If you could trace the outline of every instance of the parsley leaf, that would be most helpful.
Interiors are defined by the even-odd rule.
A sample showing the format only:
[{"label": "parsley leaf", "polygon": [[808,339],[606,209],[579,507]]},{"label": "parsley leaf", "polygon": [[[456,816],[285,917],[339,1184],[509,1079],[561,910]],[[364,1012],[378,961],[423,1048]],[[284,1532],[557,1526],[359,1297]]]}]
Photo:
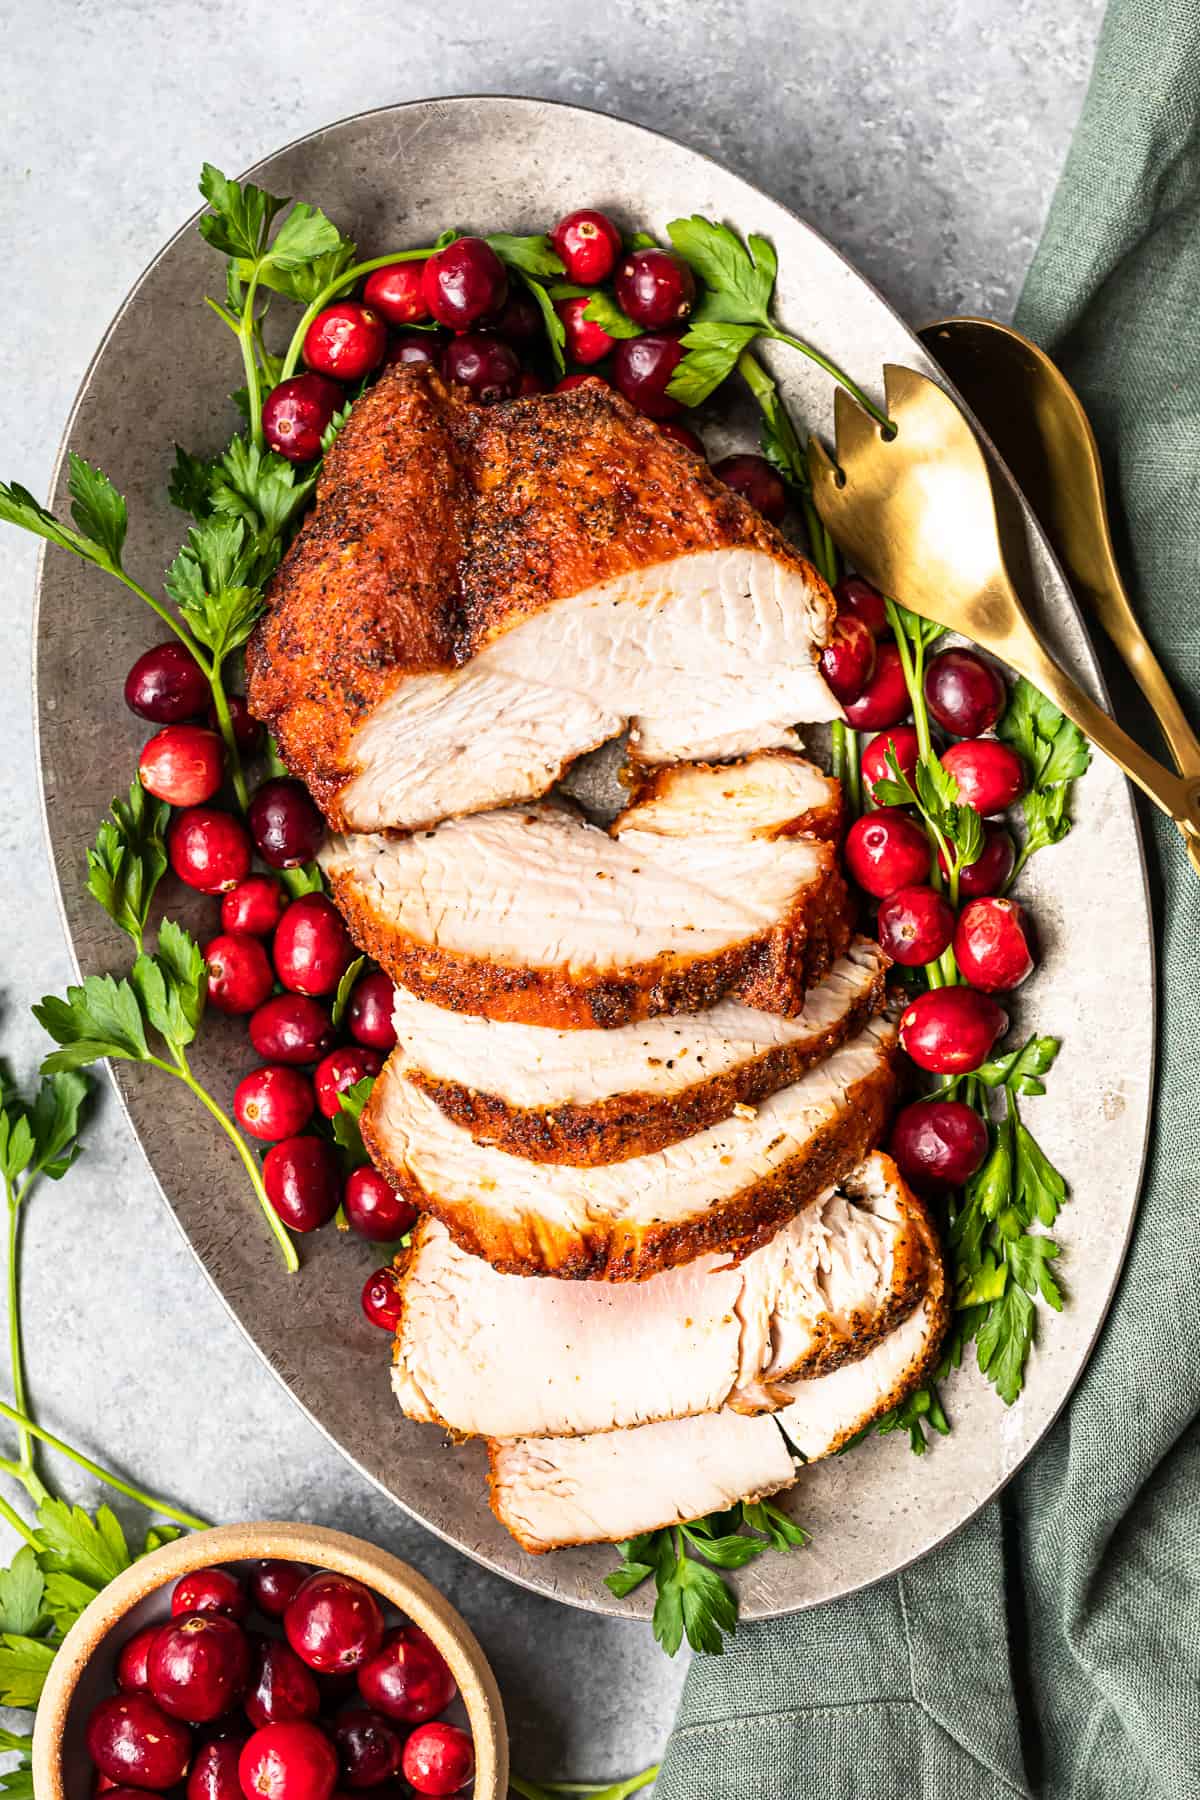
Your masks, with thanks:
[{"label": "parsley leaf", "polygon": [[298,865],[276,871],[291,898],[299,898],[306,894],[324,892],[325,888],[324,876],[318,863],[312,862],[302,865]]},{"label": "parsley leaf", "polygon": [[37,1531],[40,1564],[45,1574],[62,1573],[101,1588],[130,1566],[131,1558],[123,1530],[111,1509],[105,1505],[99,1506],[93,1520],[82,1508],[54,1498],[48,1498],[39,1505]]},{"label": "parsley leaf", "polygon": [[1035,1311],[1033,1302],[1021,1285],[1010,1282],[999,1299],[989,1305],[976,1335],[977,1358],[980,1369],[994,1384],[1001,1399],[1008,1405],[1014,1404],[1023,1384],[1024,1369],[1033,1340]]},{"label": "parsley leaf", "polygon": [[82,985],[68,987],[66,997],[48,996],[32,1008],[36,1019],[61,1048],[46,1058],[43,1067],[47,1073],[74,1070],[106,1058],[146,1060],[150,1054],[137,995],[129,982],[106,975],[87,977]]},{"label": "parsley leaf", "polygon": [[584,311],[584,318],[599,325],[612,339],[629,339],[643,334],[643,328],[636,324],[618,305],[613,297],[600,288],[591,292],[591,297]]},{"label": "parsley leaf", "polygon": [[90,542],[99,546],[108,562],[119,569],[127,527],[127,504],[106,475],[73,452],[69,456],[68,489],[72,499],[72,515],[79,530]]},{"label": "parsley leaf", "polygon": [[171,807],[165,802],[151,797],[135,777],[126,800],[113,799],[110,818],[101,823],[94,846],[87,852],[88,890],[118,926],[132,939],[137,948],[141,949],[151,901],[168,862],[163,838]]},{"label": "parsley leaf", "polygon": [[488,235],[486,241],[505,265],[538,280],[546,280],[564,274],[564,266],[545,233],[519,237],[503,232]]},{"label": "parsley leaf", "polygon": [[148,1023],[173,1047],[184,1047],[194,1039],[203,1011],[206,992],[204,959],[194,939],[174,921],[166,918],[159,929],[157,953],[152,957],[144,953],[139,956],[131,972],[130,979]]},{"label": "parsley leaf", "polygon": [[36,1707],[55,1654],[53,1645],[23,1634],[3,1633],[0,1637],[0,1706],[29,1710]]},{"label": "parsley leaf", "polygon": [[234,259],[256,260],[264,247],[273,220],[288,204],[288,199],[273,196],[251,183],[240,184],[227,178],[211,164],[204,163],[199,185],[201,193],[212,209],[211,214],[203,216],[199,222],[200,234],[213,248]]},{"label": "parsley leaf", "polygon": [[263,450],[243,436],[236,436],[209,472],[209,497],[212,510],[242,519],[253,532],[279,539],[311,496],[316,482],[315,474],[303,479],[294,465],[275,452]]},{"label": "parsley leaf", "polygon": [[212,510],[209,491],[212,474],[211,465],[203,459],[195,456],[176,443],[175,460],[168,483],[168,496],[172,504],[199,521],[204,520]]},{"label": "parsley leaf", "polygon": [[1031,769],[1031,783],[1023,802],[1026,835],[1012,879],[1035,851],[1060,842],[1071,829],[1066,809],[1071,783],[1085,772],[1091,756],[1085,735],[1058,710],[1056,706],[1023,676],[1016,683],[1005,712],[997,726],[997,735],[1019,751]]},{"label": "parsley leaf", "polygon": [[565,368],[565,328],[547,288],[540,282],[518,271],[520,278],[541,312],[547,335],[551,356],[556,371],[560,376]]},{"label": "parsley leaf", "polygon": [[[19,1550],[8,1568],[0,1572],[0,1632],[21,1636],[38,1636],[45,1625],[45,1581],[32,1548],[26,1545]],[[11,1749],[16,1746],[0,1743],[0,1749]]]},{"label": "parsley leaf", "polygon": [[726,225],[695,215],[670,222],[666,232],[676,250],[703,281],[705,289],[692,315],[694,320],[754,327],[751,336],[771,328],[769,308],[777,271],[777,259],[772,246],[762,237],[751,235],[744,244]]},{"label": "parsley leaf", "polygon": [[710,395],[731,372],[742,353],[758,334],[757,326],[707,322],[691,324],[681,340],[686,353],[672,375],[667,390],[670,396],[686,406],[697,406]]},{"label": "parsley leaf", "polygon": [[331,1011],[331,1020],[335,1027],[340,1025],[353,988],[367,960],[365,956],[360,955],[349,964],[339,981]]},{"label": "parsley leaf", "polygon": [[335,1141],[343,1152],[346,1169],[360,1166],[369,1160],[362,1138],[359,1121],[375,1082],[375,1076],[366,1076],[339,1095],[339,1111],[330,1122]]},{"label": "parsley leaf", "polygon": [[1044,1094],[1045,1086],[1041,1078],[1051,1067],[1057,1056],[1061,1041],[1055,1037],[1033,1035],[1022,1046],[1002,1057],[986,1062],[974,1071],[975,1076],[991,1088],[1007,1085],[1019,1094],[1034,1095]]},{"label": "parsley leaf", "polygon": [[217,512],[188,531],[188,539],[168,571],[164,583],[196,639],[211,651],[217,663],[246,642],[263,610],[263,600],[257,584],[277,559],[277,550],[265,553],[258,534],[248,530],[244,519]]}]

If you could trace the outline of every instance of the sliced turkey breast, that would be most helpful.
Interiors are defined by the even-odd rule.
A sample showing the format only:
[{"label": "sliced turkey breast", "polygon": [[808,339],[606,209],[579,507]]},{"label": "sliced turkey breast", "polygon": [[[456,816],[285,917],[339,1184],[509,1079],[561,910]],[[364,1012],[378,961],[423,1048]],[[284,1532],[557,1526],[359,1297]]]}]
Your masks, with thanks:
[{"label": "sliced turkey breast", "polygon": [[398,987],[393,1015],[398,1041],[390,1061],[475,1140],[533,1160],[589,1166],[645,1155],[730,1116],[738,1106],[758,1104],[855,1035],[884,1004],[888,960],[877,944],[861,937],[806,996],[801,1013],[789,1019],[726,1000],[703,1012],[662,1016],[610,1030],[557,1030],[493,1020],[436,1006]]},{"label": "sliced turkey breast", "polygon": [[377,1165],[420,1207],[440,1218],[460,1246],[508,1273],[619,1281],[637,1280],[710,1251],[751,1248],[765,1241],[803,1206],[848,1174],[878,1140],[894,1097],[896,1032],[892,1022],[880,1017],[823,1062],[761,1104],[653,1153],[608,1165],[584,1168],[528,1161],[476,1142],[390,1061],[378,1079],[360,1121],[367,1146]]},{"label": "sliced turkey breast", "polygon": [[494,1018],[560,1028],[613,1027],[664,1012],[702,1008],[729,992],[762,1009],[793,1014],[803,1006],[805,992],[847,947],[851,929],[851,905],[833,845],[812,840],[681,843],[630,830],[615,838],[562,808],[545,804],[458,819],[405,839],[361,833],[331,840],[320,858],[352,935],[402,986],[441,1005]]},{"label": "sliced turkey breast", "polygon": [[914,1392],[935,1370],[948,1320],[944,1262],[932,1236],[929,1282],[924,1298],[907,1319],[862,1358],[831,1373],[790,1384],[791,1402],[781,1411],[749,1417],[732,1410],[579,1437],[532,1437],[489,1441],[491,1503],[495,1514],[526,1550],[537,1553],[584,1542],[618,1541],[647,1530],[673,1525],[740,1499],[758,1499],[789,1484],[796,1472],[783,1477],[779,1449],[786,1439],[810,1462],[834,1453]]},{"label": "sliced turkey breast", "polygon": [[805,834],[834,839],[840,837],[843,808],[840,782],[800,756],[788,751],[768,750],[728,763],[682,763],[635,774],[634,797],[615,822],[614,831],[637,830],[670,837],[775,838]]},{"label": "sliced turkey breast", "polygon": [[254,715],[268,722],[287,766],[307,782],[334,826],[346,829],[410,828],[545,793],[569,762],[633,724],[644,761],[719,758],[793,741],[792,724],[841,716],[816,664],[834,615],[833,595],[818,574],[754,509],[605,385],[480,409],[426,370],[397,367],[363,396],[325,461],[314,507],[271,585],[271,609],[248,646],[249,699]]},{"label": "sliced turkey breast", "polygon": [[783,1382],[835,1368],[864,1354],[912,1310],[927,1286],[929,1229],[922,1205],[903,1184],[890,1161],[878,1154],[799,1213],[765,1245],[737,1263],[725,1255],[704,1256],[640,1283],[581,1282],[505,1275],[458,1247],[440,1223],[426,1217],[399,1262],[402,1311],[394,1345],[393,1388],[403,1411],[411,1418],[441,1424],[456,1434],[501,1437],[580,1434],[717,1410],[768,1411],[789,1398]]},{"label": "sliced turkey breast", "polygon": [[729,1507],[740,1500],[761,1499],[793,1484],[797,1471],[782,1435],[770,1416],[752,1417],[724,1412],[576,1438],[527,1438],[489,1443],[491,1508],[525,1550],[535,1554],[572,1545],[619,1541],[665,1525],[681,1523]]}]

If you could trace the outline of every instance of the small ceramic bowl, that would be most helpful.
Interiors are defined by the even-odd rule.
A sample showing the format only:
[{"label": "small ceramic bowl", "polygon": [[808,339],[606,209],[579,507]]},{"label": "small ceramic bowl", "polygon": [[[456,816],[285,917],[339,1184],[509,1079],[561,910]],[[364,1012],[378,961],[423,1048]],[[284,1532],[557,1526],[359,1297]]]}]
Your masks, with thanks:
[{"label": "small ceramic bowl", "polygon": [[90,1800],[93,1779],[84,1744],[85,1721],[99,1700],[114,1690],[115,1658],[120,1645],[142,1625],[169,1614],[171,1586],[184,1574],[209,1566],[269,1557],[300,1562],[356,1578],[423,1629],[446,1660],[456,1680],[474,1742],[476,1769],[472,1800],[503,1800],[507,1792],[508,1746],[502,1702],[493,1673],[475,1637],[461,1617],[426,1579],[404,1562],[356,1537],[305,1524],[265,1522],[220,1527],[182,1537],[145,1557],[110,1583],[76,1621],[56,1656],[37,1711],[32,1754],[36,1800]]}]

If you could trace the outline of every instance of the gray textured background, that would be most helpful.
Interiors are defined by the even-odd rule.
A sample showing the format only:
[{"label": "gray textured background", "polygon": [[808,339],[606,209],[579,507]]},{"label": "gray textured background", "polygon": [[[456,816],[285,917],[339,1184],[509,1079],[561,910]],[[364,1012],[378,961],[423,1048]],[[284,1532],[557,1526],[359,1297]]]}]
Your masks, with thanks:
[{"label": "gray textured background", "polygon": [[[121,297],[155,250],[192,210],[201,160],[235,171],[322,122],[393,100],[470,91],[522,92],[589,104],[651,124],[719,157],[805,214],[856,260],[913,321],[960,309],[1007,317],[1035,242],[1081,100],[1102,0],[839,0],[609,0],[604,7],[525,0],[422,9],[403,0],[341,0],[318,9],[250,0],[0,0],[0,219],[9,276],[0,346],[5,474],[44,494],[62,422],[90,354]],[[644,1631],[557,1608],[482,1572],[404,1519],[343,1465],[257,1363],[186,1252],[107,1095],[88,1133],[88,1156],[63,1187],[43,1189],[28,1215],[25,1304],[32,1384],[41,1417],[76,1442],[213,1519],[299,1515],[363,1533],[417,1562],[467,1613],[496,1664],[513,1728],[515,1767],[534,1775],[600,1779],[640,1767],[661,1748],[682,1668],[667,1664]],[[0,1049],[28,1078],[44,1048],[27,1006],[70,978],[41,839],[30,711],[31,544],[6,531],[0,564],[0,858],[8,931],[0,968]]]}]

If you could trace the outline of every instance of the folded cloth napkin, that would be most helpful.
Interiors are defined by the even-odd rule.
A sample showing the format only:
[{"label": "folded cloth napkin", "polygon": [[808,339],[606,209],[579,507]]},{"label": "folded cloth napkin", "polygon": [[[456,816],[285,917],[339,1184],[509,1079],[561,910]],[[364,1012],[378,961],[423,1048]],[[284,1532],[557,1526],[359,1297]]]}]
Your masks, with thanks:
[{"label": "folded cloth napkin", "polygon": [[[1001,1499],[921,1564],[859,1595],[783,1620],[742,1628],[723,1657],[694,1660],[656,1794],[663,1800],[977,1800],[1009,1794],[1092,1800],[1200,1797],[1200,1179],[1200,885],[1172,825],[1150,809],[1143,817],[1159,941],[1161,1028],[1156,1110],[1138,1225],[1115,1303],[1084,1377],[1058,1426]],[[1197,0],[1112,0],[1080,127],[1019,307],[1018,325],[1048,348],[1083,395],[1103,450],[1124,567],[1139,613],[1192,713],[1200,687],[1200,5]],[[1116,713],[1155,742],[1131,683],[1109,667]]]}]

